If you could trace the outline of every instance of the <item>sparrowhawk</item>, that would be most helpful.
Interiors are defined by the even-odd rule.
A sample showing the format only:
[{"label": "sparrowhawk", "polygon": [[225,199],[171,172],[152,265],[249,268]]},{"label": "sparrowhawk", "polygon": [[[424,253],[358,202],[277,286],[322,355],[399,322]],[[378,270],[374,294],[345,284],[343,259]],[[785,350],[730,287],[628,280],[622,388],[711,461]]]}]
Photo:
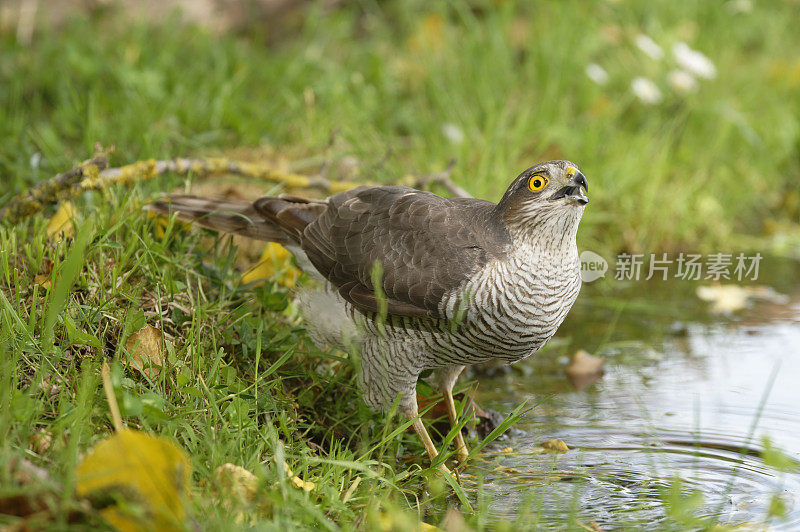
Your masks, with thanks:
[{"label": "sparrowhawk", "polygon": [[[402,186],[363,186],[319,200],[287,195],[247,200],[221,200],[176,194],[148,206],[151,210],[217,230],[282,244],[293,253],[302,269],[321,281],[321,290],[301,292],[298,298],[315,343],[344,346],[346,336],[360,349],[362,394],[368,406],[385,410],[399,397],[399,410],[411,419],[432,460],[438,454],[419,416],[415,388],[421,371],[436,370],[434,382],[445,398],[451,422],[455,424],[457,414],[451,390],[464,366],[496,359],[511,363],[533,354],[552,337],[575,301],[582,283],[575,235],[587,202],[588,183],[575,164],[564,160],[540,163],[522,172],[510,185],[498,204],[473,198],[448,198]],[[466,459],[467,452],[460,430],[455,437],[459,459]]]}]

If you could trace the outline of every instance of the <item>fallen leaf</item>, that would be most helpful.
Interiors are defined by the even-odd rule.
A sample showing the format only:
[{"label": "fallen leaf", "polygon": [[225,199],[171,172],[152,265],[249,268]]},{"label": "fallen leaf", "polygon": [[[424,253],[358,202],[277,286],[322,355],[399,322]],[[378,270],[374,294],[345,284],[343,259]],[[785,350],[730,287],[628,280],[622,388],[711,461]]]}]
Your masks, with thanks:
[{"label": "fallen leaf", "polygon": [[413,530],[429,532],[442,532],[442,529],[398,512],[391,512],[381,511],[373,517],[373,521],[367,529],[379,530],[382,532],[391,532],[397,530]]},{"label": "fallen leaf", "polygon": [[299,489],[303,489],[305,491],[311,491],[315,489],[315,483],[305,481],[299,476],[294,474],[287,464],[284,461],[284,469],[287,476],[291,481],[294,486]]},{"label": "fallen leaf", "polygon": [[75,209],[70,201],[62,202],[55,214],[51,217],[46,227],[46,231],[48,238],[59,242],[63,239],[74,235],[74,231],[73,220],[75,216]]},{"label": "fallen leaf", "polygon": [[[166,231],[169,225],[170,220],[167,216],[150,211],[147,211],[149,218],[153,219],[153,228],[155,235],[159,239],[163,239],[166,235]],[[191,223],[179,219],[175,219],[174,223],[174,227],[185,232],[189,230]]]},{"label": "fallen leaf", "polygon": [[44,429],[40,429],[29,437],[29,445],[31,450],[37,454],[41,455],[45,453],[50,449],[52,442],[52,435]]},{"label": "fallen leaf", "polygon": [[186,514],[185,503],[188,493],[191,466],[188,458],[182,449],[169,440],[130,429],[124,429],[98,443],[86,456],[77,467],[76,494],[86,498],[103,508],[99,511],[103,518],[116,528],[124,532],[145,530],[162,531],[185,529]]},{"label": "fallen leaf", "polygon": [[571,383],[578,391],[582,391],[594,382],[601,378],[604,373],[604,369],[605,359],[601,357],[590,354],[583,350],[578,350],[573,356],[566,370],[567,376]]},{"label": "fallen leaf", "polygon": [[159,239],[163,239],[166,235],[166,230],[168,226],[168,219],[166,216],[156,213],[152,211],[146,211],[149,218],[153,219],[153,229],[155,236]]},{"label": "fallen leaf", "polygon": [[696,291],[697,296],[702,300],[712,303],[711,311],[720,314],[731,314],[746,307],[751,299],[759,299],[772,301],[778,303],[782,303],[787,300],[786,296],[779,294],[769,287],[763,286],[744,286],[733,284],[718,284],[720,285],[699,286]]},{"label": "fallen leaf", "polygon": [[147,324],[146,326],[130,336],[127,341],[125,347],[132,357],[123,359],[123,364],[134,367],[141,372],[151,378],[157,377],[160,372],[163,361],[163,343],[162,334],[160,330]]},{"label": "fallen leaf", "polygon": [[45,289],[45,290],[49,290],[51,286],[51,279],[50,281],[51,275],[49,274],[38,274],[34,276],[34,284],[38,285]]},{"label": "fallen leaf", "polygon": [[255,497],[258,485],[258,479],[252,472],[240,466],[230,463],[226,463],[216,468],[214,472],[214,480],[215,484],[219,490],[219,495],[226,500],[252,501]]},{"label": "fallen leaf", "polygon": [[265,248],[258,263],[244,273],[241,280],[243,284],[262,283],[265,279],[274,277],[279,272],[278,282],[284,286],[289,287],[295,286],[298,280],[300,274],[299,270],[291,264],[291,254],[284,246],[270,241]]},{"label": "fallen leaf", "polygon": [[565,453],[569,451],[569,448],[563,440],[554,439],[542,442],[541,447],[546,451],[560,453]]},{"label": "fallen leaf", "polygon": [[226,463],[216,468],[213,476],[215,488],[214,494],[228,514],[233,517],[235,523],[241,525],[248,524],[253,527],[256,523],[256,515],[267,513],[272,503],[264,505],[264,501],[259,505],[254,506],[258,487],[258,478],[249,470],[231,463]]}]

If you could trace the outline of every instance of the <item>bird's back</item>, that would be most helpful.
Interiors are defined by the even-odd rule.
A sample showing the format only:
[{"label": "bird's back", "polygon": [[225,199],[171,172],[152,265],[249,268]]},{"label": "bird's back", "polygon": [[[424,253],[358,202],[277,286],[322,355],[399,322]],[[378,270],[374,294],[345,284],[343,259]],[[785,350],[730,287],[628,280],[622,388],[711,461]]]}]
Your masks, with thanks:
[{"label": "bird's back", "polygon": [[465,284],[476,272],[490,261],[503,258],[509,250],[510,239],[506,230],[493,214],[494,203],[476,199],[446,198],[406,187],[389,186],[385,187],[364,187],[332,196],[324,212],[305,228],[301,242],[302,249],[316,269],[337,288],[344,298],[361,310],[371,312],[379,310],[374,281],[378,264],[382,282],[379,288],[386,300],[388,314],[409,317],[446,318],[441,304],[445,295]]}]

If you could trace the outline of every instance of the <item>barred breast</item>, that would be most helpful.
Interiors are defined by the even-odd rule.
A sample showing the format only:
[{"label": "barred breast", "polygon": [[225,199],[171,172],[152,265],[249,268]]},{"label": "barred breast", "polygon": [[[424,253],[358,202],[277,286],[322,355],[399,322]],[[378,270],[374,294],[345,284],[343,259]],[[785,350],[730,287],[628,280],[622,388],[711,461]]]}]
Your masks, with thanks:
[{"label": "barred breast", "polygon": [[[581,285],[578,257],[576,252],[554,257],[519,253],[504,261],[490,262],[462,287],[445,297],[442,302],[443,311],[451,320],[436,320],[390,317],[378,333],[386,340],[400,342],[392,351],[414,350],[401,358],[414,358],[417,365],[427,369],[451,365],[468,365],[494,359],[515,362],[535,352],[553,336],[577,298]],[[374,323],[367,323],[368,329],[374,329]]]},{"label": "barred breast", "polygon": [[[451,351],[456,351],[458,355],[447,354],[446,342],[435,342],[441,348],[435,350],[436,362],[440,364],[471,364],[492,359],[514,362],[533,354],[553,336],[577,298],[581,285],[579,264],[577,253],[564,256],[538,256],[533,259],[528,252],[516,254],[506,261],[490,263],[475,276],[465,287],[470,299],[463,326],[458,327],[458,334],[446,339],[452,341]],[[458,299],[454,293],[446,303],[453,309],[457,309]]]},{"label": "barred breast", "polygon": [[390,404],[397,393],[412,389],[420,372],[426,369],[466,365],[495,360],[511,363],[532,355],[553,336],[577,298],[581,286],[580,267],[576,248],[563,253],[539,252],[524,247],[503,261],[489,262],[463,286],[449,294],[442,301],[442,310],[450,319],[427,319],[390,316],[382,323],[366,318],[355,309],[350,309],[354,318],[361,318],[367,333],[362,344],[362,377],[365,383],[365,401],[375,408]]}]

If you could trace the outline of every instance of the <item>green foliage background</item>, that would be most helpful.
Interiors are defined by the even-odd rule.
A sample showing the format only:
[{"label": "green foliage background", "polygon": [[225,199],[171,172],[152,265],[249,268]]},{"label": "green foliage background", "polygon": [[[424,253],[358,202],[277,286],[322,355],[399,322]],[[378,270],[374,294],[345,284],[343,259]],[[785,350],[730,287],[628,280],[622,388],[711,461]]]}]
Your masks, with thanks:
[{"label": "green foliage background", "polygon": [[[158,25],[135,24],[110,15],[74,21],[55,32],[36,36],[31,46],[16,44],[13,32],[3,34],[0,55],[0,169],[5,197],[88,156],[95,141],[116,145],[118,164],[142,158],[208,153],[234,147],[269,145],[292,155],[357,156],[364,177],[388,181],[409,173],[425,173],[442,169],[452,157],[457,160],[455,179],[479,196],[494,200],[521,170],[543,159],[567,157],[581,165],[592,185],[592,201],[581,236],[584,246],[609,250],[697,248],[730,242],[734,234],[761,234],[766,219],[798,221],[796,183],[800,174],[800,64],[797,59],[800,43],[793,25],[800,8],[795,0],[752,3],[750,12],[738,10],[738,2],[585,2],[363,3],[333,10],[309,7],[300,25],[269,41],[276,29],[257,23],[246,34],[217,36],[181,24],[177,17]],[[666,77],[676,66],[670,50],[679,41],[707,54],[717,67],[717,78],[701,82],[697,93],[680,94],[669,88]],[[664,91],[664,102],[650,107],[638,101],[629,88],[636,76],[651,77]],[[637,49],[634,38],[644,32],[665,48],[666,58],[656,62]],[[596,85],[584,74],[587,63],[600,64],[611,76],[607,86]],[[451,123],[464,133],[461,144],[450,143],[441,129]],[[32,170],[29,161],[38,151],[43,163]],[[325,150],[333,133],[333,150]]]},{"label": "green foliage background", "polygon": [[[305,6],[300,24],[279,31],[257,22],[240,34],[216,35],[172,17],[157,24],[134,23],[114,11],[76,18],[21,45],[10,30],[0,32],[0,202],[88,157],[96,141],[116,145],[114,164],[184,155],[276,153],[308,172],[327,159],[334,179],[340,162],[355,160],[360,178],[381,181],[438,171],[455,158],[454,179],[478,196],[496,200],[517,173],[542,159],[567,158],[580,164],[591,185],[591,201],[580,233],[581,246],[599,251],[699,249],[770,244],[769,233],[797,231],[800,169],[800,43],[796,28],[800,4],[795,0],[753,2],[693,1],[574,2],[358,2],[335,8]],[[340,355],[313,350],[291,308],[287,290],[275,282],[259,288],[239,287],[233,251],[226,245],[199,248],[200,236],[170,228],[162,239],[139,208],[146,199],[182,183],[170,176],[131,189],[95,193],[78,202],[79,230],[75,243],[52,244],[45,236],[46,215],[0,231],[0,484],[7,494],[47,492],[51,485],[17,486],[12,473],[14,461],[24,456],[50,471],[53,485],[66,486],[64,494],[47,500],[59,518],[52,527],[66,527],[67,510],[78,508],[69,488],[79,456],[111,430],[98,373],[101,360],[112,355],[116,393],[128,425],[174,438],[192,456],[195,488],[192,513],[205,527],[227,529],[253,522],[267,528],[310,526],[332,529],[392,523],[401,530],[423,520],[439,524],[451,502],[444,483],[421,472],[421,445],[367,410],[358,399],[352,368]],[[169,369],[152,381],[122,368],[124,340],[146,322],[159,327],[168,335]],[[264,488],[243,518],[212,501],[211,471],[228,461],[255,471]],[[682,95],[669,88],[673,44],[685,41],[715,62],[717,78],[701,81],[697,92]],[[472,528],[536,527],[536,507],[503,524],[481,511],[489,500],[478,488],[471,494],[479,511],[466,517]],[[665,93],[662,103],[647,106],[634,96],[629,85],[637,75],[652,78]],[[310,495],[290,488],[273,455],[320,488]],[[634,45],[639,33],[649,34],[667,53],[662,61],[651,60]],[[53,446],[45,453],[30,452],[30,437],[41,428],[53,436]],[[589,62],[602,65],[611,79],[602,87],[584,73]],[[51,265],[59,280],[49,292],[33,281]],[[341,497],[358,475],[364,478],[350,500]],[[454,143],[445,129],[461,131],[463,141]],[[619,526],[640,527],[621,516]]]}]

